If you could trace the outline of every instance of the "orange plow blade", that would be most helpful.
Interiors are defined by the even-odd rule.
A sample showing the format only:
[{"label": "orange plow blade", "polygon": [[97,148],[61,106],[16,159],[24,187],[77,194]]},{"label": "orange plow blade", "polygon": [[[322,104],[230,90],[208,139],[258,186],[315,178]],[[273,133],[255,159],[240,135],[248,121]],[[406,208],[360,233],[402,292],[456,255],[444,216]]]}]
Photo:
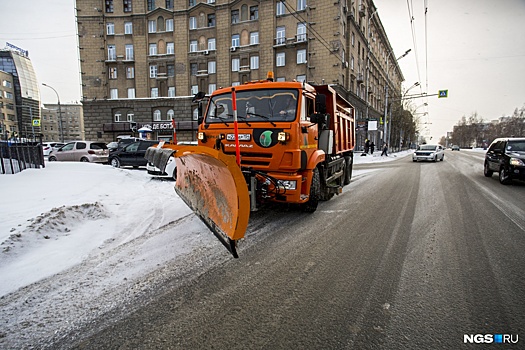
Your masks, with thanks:
[{"label": "orange plow blade", "polygon": [[177,165],[177,179],[175,187],[175,191],[196,214],[210,229],[231,253],[235,258],[239,257],[236,250],[236,241],[243,238],[248,224],[250,212],[250,205],[248,188],[241,169],[237,164],[234,156],[229,156],[217,150],[201,146],[189,146],[185,147],[177,147],[173,155],[176,159]]}]

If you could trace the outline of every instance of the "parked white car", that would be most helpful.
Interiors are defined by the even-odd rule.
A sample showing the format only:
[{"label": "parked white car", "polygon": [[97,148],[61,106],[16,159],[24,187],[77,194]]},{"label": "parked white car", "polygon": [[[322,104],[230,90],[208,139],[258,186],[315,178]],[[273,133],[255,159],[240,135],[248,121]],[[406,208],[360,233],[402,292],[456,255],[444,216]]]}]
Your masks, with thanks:
[{"label": "parked white car", "polygon": [[47,157],[51,152],[56,151],[65,144],[63,143],[54,142],[50,142],[48,143],[42,143],[43,155]]},{"label": "parked white car", "polygon": [[416,162],[420,160],[425,161],[444,161],[444,148],[440,145],[434,145],[426,144],[418,146],[417,150],[413,154],[413,162]]},{"label": "parked white car", "polygon": [[[146,167],[148,174],[157,177],[164,177],[171,178],[175,180],[177,177],[176,162],[174,157],[170,157],[165,168],[165,172],[161,172],[159,168],[156,167],[150,162],[147,163]],[[197,145],[198,141],[190,141],[186,142],[182,141],[177,143],[180,145]]]}]

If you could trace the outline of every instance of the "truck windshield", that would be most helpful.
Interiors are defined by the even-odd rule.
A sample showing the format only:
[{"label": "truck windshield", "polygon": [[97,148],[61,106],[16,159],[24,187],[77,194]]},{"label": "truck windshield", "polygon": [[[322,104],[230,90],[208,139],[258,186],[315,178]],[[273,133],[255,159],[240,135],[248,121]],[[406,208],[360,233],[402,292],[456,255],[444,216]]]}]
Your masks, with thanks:
[{"label": "truck windshield", "polygon": [[[291,121],[295,120],[297,114],[298,98],[298,91],[293,89],[266,89],[262,90],[236,91],[236,97],[238,121],[247,123],[268,121],[272,122],[287,121]],[[212,97],[208,105],[208,112],[206,116],[206,123],[222,123],[233,122],[233,116],[232,97],[230,92]]]}]

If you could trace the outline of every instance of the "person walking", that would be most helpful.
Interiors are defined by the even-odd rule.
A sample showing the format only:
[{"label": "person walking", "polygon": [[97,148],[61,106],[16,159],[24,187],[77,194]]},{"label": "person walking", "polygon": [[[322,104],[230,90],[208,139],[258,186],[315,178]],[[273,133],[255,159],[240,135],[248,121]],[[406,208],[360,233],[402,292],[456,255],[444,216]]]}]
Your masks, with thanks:
[{"label": "person walking", "polygon": [[365,145],[364,152],[366,154],[368,154],[370,146],[370,140],[366,139],[365,141]]},{"label": "person walking", "polygon": [[387,150],[388,152],[388,147],[387,143],[384,143],[381,155],[382,156],[384,155],[388,157]]},{"label": "person walking", "polygon": [[375,145],[373,141],[371,141],[370,146],[370,154],[373,155],[375,149]]}]

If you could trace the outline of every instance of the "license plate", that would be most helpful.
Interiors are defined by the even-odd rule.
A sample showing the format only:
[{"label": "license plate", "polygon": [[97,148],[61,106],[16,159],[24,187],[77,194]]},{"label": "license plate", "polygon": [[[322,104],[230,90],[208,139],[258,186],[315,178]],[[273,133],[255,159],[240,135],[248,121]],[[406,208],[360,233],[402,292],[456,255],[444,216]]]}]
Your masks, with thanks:
[{"label": "license plate", "polygon": [[[239,134],[239,141],[250,141],[251,139],[251,134]],[[235,139],[235,135],[233,134],[227,134],[227,141],[234,141]]]}]

